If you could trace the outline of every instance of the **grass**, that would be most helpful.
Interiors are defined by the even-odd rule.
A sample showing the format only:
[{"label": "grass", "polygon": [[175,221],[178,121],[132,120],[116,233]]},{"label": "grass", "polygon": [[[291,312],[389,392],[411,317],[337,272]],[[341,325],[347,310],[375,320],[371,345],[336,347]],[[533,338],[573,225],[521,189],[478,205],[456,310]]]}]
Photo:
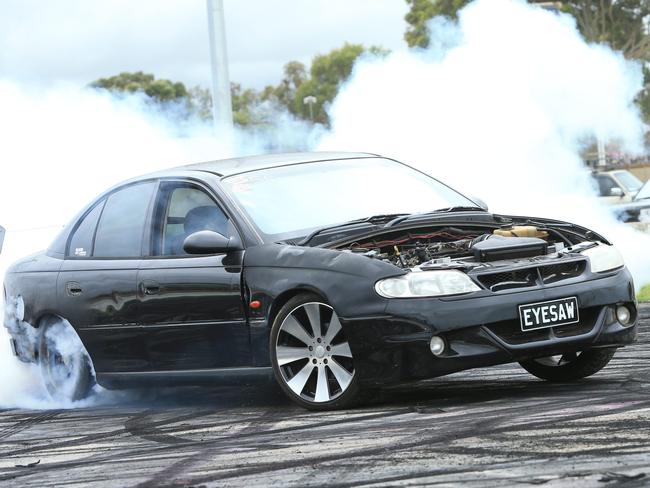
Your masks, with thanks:
[{"label": "grass", "polygon": [[637,296],[638,300],[641,302],[650,302],[650,285],[645,285],[641,290]]}]

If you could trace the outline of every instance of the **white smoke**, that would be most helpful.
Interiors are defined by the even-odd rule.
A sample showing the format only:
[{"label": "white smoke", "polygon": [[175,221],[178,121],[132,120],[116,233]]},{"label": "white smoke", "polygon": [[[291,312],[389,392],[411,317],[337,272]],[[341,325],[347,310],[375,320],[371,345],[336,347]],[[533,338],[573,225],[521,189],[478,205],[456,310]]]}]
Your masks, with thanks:
[{"label": "white smoke", "polygon": [[598,135],[633,152],[642,150],[643,126],[633,102],[642,85],[641,67],[602,45],[587,44],[579,34],[572,17],[551,12],[514,0],[478,0],[461,11],[457,23],[436,19],[431,23],[432,48],[426,51],[397,52],[380,61],[367,60],[356,65],[354,74],[331,107],[332,131],[321,143],[321,149],[364,150],[391,156],[418,167],[467,194],[484,199],[494,212],[555,218],[571,221],[601,231],[621,248],[639,286],[650,281],[650,237],[615,222],[608,210],[597,203],[578,150],[586,137]]},{"label": "white smoke", "polygon": [[[123,180],[144,173],[195,162],[263,152],[286,147],[305,148],[316,134],[311,128],[282,113],[275,114],[275,119],[282,121],[275,127],[250,131],[237,130],[227,137],[215,138],[211,124],[196,121],[184,124],[180,134],[179,127],[137,95],[116,98],[108,93],[62,85],[54,86],[47,90],[32,91],[9,80],[0,79],[0,161],[3,167],[0,182],[0,223],[7,231],[0,259],[0,278],[10,263],[26,255],[46,248],[60,230],[73,216],[102,191]],[[55,408],[71,405],[51,401],[42,386],[37,367],[20,363],[11,355],[7,330],[0,328],[0,407]]]}]

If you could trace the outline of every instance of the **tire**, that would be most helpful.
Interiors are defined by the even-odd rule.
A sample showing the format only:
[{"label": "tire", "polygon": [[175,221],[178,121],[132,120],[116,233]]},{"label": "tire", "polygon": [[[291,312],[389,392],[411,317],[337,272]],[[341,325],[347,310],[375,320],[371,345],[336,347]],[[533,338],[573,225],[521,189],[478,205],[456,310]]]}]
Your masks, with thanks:
[{"label": "tire", "polygon": [[280,309],[272,325],[270,337],[270,358],[276,380],[286,395],[297,404],[311,410],[330,410],[351,407],[359,401],[360,390],[352,356],[348,343],[335,311],[323,298],[311,293],[303,293],[292,298]]},{"label": "tire", "polygon": [[39,353],[39,365],[44,385],[53,400],[64,402],[81,400],[88,397],[96,383],[91,361],[82,343],[73,327],[67,321],[60,319],[50,319],[40,326]]},{"label": "tire", "polygon": [[604,348],[602,349],[591,349],[580,352],[568,353],[561,356],[553,356],[528,360],[520,362],[520,365],[531,374],[541,379],[553,382],[564,382],[575,381],[592,375],[598,372],[606,366],[615,354],[616,348]]}]

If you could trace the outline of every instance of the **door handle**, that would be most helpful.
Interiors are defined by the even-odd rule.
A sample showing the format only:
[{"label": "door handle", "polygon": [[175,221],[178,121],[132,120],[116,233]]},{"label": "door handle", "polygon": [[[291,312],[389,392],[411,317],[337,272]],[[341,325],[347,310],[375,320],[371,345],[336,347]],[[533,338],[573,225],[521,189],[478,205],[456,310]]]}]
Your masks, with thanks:
[{"label": "door handle", "polygon": [[67,282],[66,285],[66,293],[70,296],[77,296],[81,295],[83,291],[81,285],[77,282]]},{"label": "door handle", "polygon": [[140,283],[140,289],[142,294],[148,296],[158,294],[160,291],[160,285],[156,281],[146,280]]}]

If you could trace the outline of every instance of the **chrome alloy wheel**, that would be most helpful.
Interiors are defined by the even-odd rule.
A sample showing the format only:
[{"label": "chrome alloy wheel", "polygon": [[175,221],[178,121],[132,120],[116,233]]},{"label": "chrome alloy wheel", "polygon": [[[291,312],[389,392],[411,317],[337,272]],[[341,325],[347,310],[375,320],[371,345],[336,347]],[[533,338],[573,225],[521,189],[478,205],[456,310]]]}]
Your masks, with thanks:
[{"label": "chrome alloy wheel", "polygon": [[319,403],[332,401],[344,393],[351,384],[355,372],[350,348],[338,318],[333,308],[326,304],[317,302],[309,302],[301,305],[292,310],[282,322],[277,338],[275,350],[276,360],[286,385],[297,395],[308,402]]}]

